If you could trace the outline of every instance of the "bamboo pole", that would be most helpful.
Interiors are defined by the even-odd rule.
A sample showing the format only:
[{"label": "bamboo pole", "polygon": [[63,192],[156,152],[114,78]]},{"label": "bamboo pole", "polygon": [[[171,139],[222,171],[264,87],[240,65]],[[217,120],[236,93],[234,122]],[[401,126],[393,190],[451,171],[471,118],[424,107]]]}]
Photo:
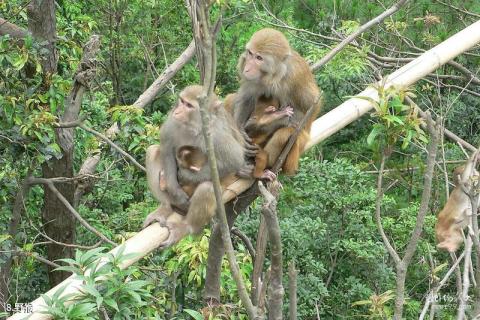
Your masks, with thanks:
[{"label": "bamboo pole", "polygon": [[[470,49],[480,42],[480,20],[479,20],[446,40],[388,76],[385,83],[386,88],[393,85],[402,86],[409,86],[432,72],[465,51]],[[353,97],[314,122],[311,131],[311,139],[307,146],[309,148],[322,141],[340,130],[372,109],[373,105],[369,101]],[[126,268],[151,252],[166,239],[169,230],[161,227],[156,223],[141,231],[123,244],[125,248],[125,253],[138,253],[137,257],[124,262],[122,267]],[[247,179],[239,179],[224,191],[223,200],[227,202],[234,199],[252,185],[255,180]],[[36,320],[51,319],[51,317],[38,312],[45,304],[43,298],[39,298],[32,302],[33,313],[17,313],[7,319],[12,320],[23,319]],[[64,293],[81,293],[81,281],[72,276],[47,292],[49,296],[61,287],[68,286]],[[369,87],[356,96],[378,98],[375,88]],[[110,252],[116,254],[118,250],[118,246]]]}]

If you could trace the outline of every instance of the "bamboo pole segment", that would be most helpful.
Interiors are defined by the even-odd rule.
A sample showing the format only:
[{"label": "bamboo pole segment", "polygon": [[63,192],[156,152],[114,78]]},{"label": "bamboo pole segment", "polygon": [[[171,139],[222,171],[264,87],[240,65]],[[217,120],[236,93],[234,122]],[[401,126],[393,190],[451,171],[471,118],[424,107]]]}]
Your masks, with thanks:
[{"label": "bamboo pole segment", "polygon": [[[388,76],[385,82],[386,88],[393,85],[402,86],[409,86],[465,51],[473,47],[480,42],[480,20],[479,20],[446,40]],[[372,109],[373,107],[369,101],[353,97],[346,101],[314,122],[311,131],[311,139],[306,148],[312,147],[340,130]],[[163,242],[168,237],[168,229],[160,227],[159,223],[155,223],[140,232],[124,243],[126,253],[138,253],[135,258],[124,262],[122,267],[126,268],[151,252]],[[223,200],[227,202],[236,198],[253,184],[254,180],[250,179],[239,179],[231,185],[224,191]],[[25,319],[34,320],[52,319],[51,317],[39,312],[45,304],[43,298],[39,298],[32,302],[33,311],[30,315],[17,313],[7,319],[12,320]],[[68,286],[64,293],[81,293],[81,281],[72,276],[49,291],[46,294],[50,296],[61,287]],[[378,98],[375,88],[369,87],[356,96]],[[111,251],[112,254],[117,254],[119,246]]]},{"label": "bamboo pole segment", "polygon": [[[418,57],[391,74],[385,80],[385,87],[398,86],[408,86],[416,82],[454,58],[463,52],[473,47],[480,42],[480,20],[479,20]],[[311,139],[305,148],[309,148],[318,143],[324,140],[374,108],[370,102],[363,99],[351,98],[318,119],[313,123],[311,131]],[[374,88],[369,87],[357,95],[361,97],[369,97],[375,99],[379,99]]]},{"label": "bamboo pole segment", "polygon": [[[124,246],[123,254],[137,254],[130,259],[125,259],[121,264],[121,268],[126,268],[141,259],[146,255],[158,247],[158,245],[167,239],[168,235],[168,229],[162,227],[157,223],[155,223],[146,228],[131,238],[126,241],[122,245],[118,246],[110,251],[110,254],[117,255],[121,247]],[[39,311],[43,310],[46,304],[43,298],[39,297],[31,303],[32,313],[17,313],[8,318],[8,320],[24,319],[33,320],[42,320],[51,319],[50,315],[39,313]],[[82,282],[76,275],[72,275],[59,284],[48,291],[46,295],[51,297],[57,290],[65,287],[65,289],[61,295],[63,296],[70,294],[77,294],[81,293],[82,286]]]}]

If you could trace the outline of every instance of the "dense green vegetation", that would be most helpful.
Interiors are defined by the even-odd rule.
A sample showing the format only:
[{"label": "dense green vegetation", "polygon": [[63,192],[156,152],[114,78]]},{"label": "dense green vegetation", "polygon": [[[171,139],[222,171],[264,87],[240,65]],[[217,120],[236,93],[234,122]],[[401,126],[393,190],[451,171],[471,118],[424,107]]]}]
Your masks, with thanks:
[{"label": "dense green vegetation", "polygon": [[[54,126],[69,94],[82,54],[82,47],[93,33],[102,36],[96,75],[82,101],[81,112],[87,126],[103,133],[115,122],[121,127],[114,141],[142,164],[146,147],[159,141],[159,128],[182,87],[200,81],[195,58],[185,65],[144,110],[131,106],[140,95],[187,47],[192,39],[191,23],[182,0],[116,0],[82,1],[58,0],[55,5],[58,55],[57,72],[46,77],[42,68],[42,43],[29,36],[21,41],[8,35],[0,36],[0,227],[0,266],[12,259],[9,289],[14,293],[7,302],[12,305],[32,301],[50,288],[47,267],[34,256],[47,256],[42,216],[44,189],[33,185],[21,205],[24,209],[16,233],[12,235],[9,230],[17,196],[26,175],[42,177],[42,168],[61,156]],[[285,266],[294,259],[298,270],[298,319],[389,319],[394,312],[395,267],[383,244],[374,218],[379,158],[386,147],[391,148],[384,185],[391,185],[382,202],[382,220],[385,232],[399,252],[405,249],[415,224],[422,193],[428,135],[421,130],[419,119],[395,109],[395,102],[378,106],[374,117],[365,116],[307,152],[302,159],[300,171],[295,177],[280,177],[283,186],[278,205]],[[175,247],[150,255],[134,267],[121,271],[114,259],[98,272],[115,276],[98,288],[92,275],[85,277],[91,282],[85,300],[73,307],[64,307],[54,298],[49,305],[57,319],[105,319],[101,314],[106,311],[113,319],[203,319],[247,319],[225,259],[222,272],[222,306],[206,308],[202,298],[210,231],[206,230],[202,236],[186,238]],[[237,60],[253,32],[267,26],[283,30],[294,48],[311,63],[316,62],[344,37],[388,8],[394,1],[329,0],[277,1],[232,0],[216,2],[211,11],[212,20],[223,10],[223,24],[217,40],[218,63],[216,92],[222,97],[238,89]],[[408,3],[393,16],[363,34],[314,75],[326,96],[325,113],[377,80],[378,75],[387,75],[405,63],[397,58],[414,58],[480,18],[480,2],[416,0]],[[75,131],[73,167],[76,174],[89,156],[101,154],[92,185],[78,202],[78,211],[89,224],[119,244],[139,230],[145,216],[157,206],[147,189],[144,173],[115,151],[78,127]],[[445,140],[437,158],[438,166],[434,176],[432,197],[421,240],[407,274],[404,319],[417,319],[429,290],[441,279],[451,264],[450,255],[436,250],[434,232],[435,216],[445,202],[445,174],[466,157],[456,143]],[[480,143],[480,85],[453,66],[447,64],[411,88],[418,106],[443,119],[446,128],[474,146]],[[0,17],[27,30],[27,0],[0,1]],[[257,199],[250,209],[240,215],[235,225],[255,243],[259,220],[261,199]],[[106,254],[81,248],[73,259],[55,262],[71,264],[63,270],[81,273],[90,260]],[[238,261],[249,286],[253,260],[242,241],[233,236]],[[480,63],[479,46],[454,60],[477,75]],[[93,246],[99,238],[77,223],[75,244]],[[438,319],[454,319],[457,305],[455,299],[444,303],[437,313]],[[454,275],[440,292],[444,297],[455,297],[457,290]],[[284,286],[288,288],[286,272]]]}]

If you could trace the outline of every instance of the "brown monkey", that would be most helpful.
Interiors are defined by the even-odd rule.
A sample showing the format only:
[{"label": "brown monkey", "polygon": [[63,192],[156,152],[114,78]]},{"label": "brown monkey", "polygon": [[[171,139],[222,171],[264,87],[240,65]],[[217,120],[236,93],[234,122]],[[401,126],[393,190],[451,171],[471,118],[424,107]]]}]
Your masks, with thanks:
[{"label": "brown monkey", "polygon": [[[207,156],[204,154],[197,148],[193,146],[183,146],[178,149],[176,156],[177,165],[182,168],[188,169],[192,171],[196,172],[200,171],[202,167],[206,164],[207,160]],[[165,192],[166,188],[166,184],[165,173],[163,169],[160,173],[160,190]],[[190,196],[192,195],[196,185],[185,185],[181,188]]]},{"label": "brown monkey", "polygon": [[[199,149],[192,146],[183,146],[178,149],[176,156],[177,162],[179,167],[188,169],[193,172],[199,172],[206,163],[207,161],[207,156],[200,151]],[[196,188],[195,183],[190,185],[183,185],[182,188],[190,197]]]},{"label": "brown monkey", "polygon": [[206,164],[207,160],[207,156],[204,154],[197,148],[193,146],[183,146],[178,149],[176,156],[177,162],[180,167],[189,169],[190,170],[196,172],[200,171],[202,167]]},{"label": "brown monkey", "polygon": [[469,224],[468,217],[472,215],[472,207],[470,199],[467,193],[473,184],[478,183],[479,174],[475,167],[478,160],[478,155],[474,154],[465,165],[455,169],[453,179],[455,187],[444,207],[438,215],[435,231],[437,240],[437,248],[451,252],[455,252],[463,241],[463,236],[462,229]]},{"label": "brown monkey", "polygon": [[272,136],[272,134],[282,127],[287,127],[289,123],[290,118],[293,114],[293,109],[289,106],[279,110],[279,101],[275,99],[262,96],[257,99],[254,111],[248,120],[245,126],[246,133],[252,138],[253,142],[260,147],[255,158],[255,165],[253,177],[262,179],[273,180],[277,177],[275,174],[266,167],[273,167],[273,162],[277,159],[272,159],[269,154],[264,148]]},{"label": "brown monkey", "polygon": [[[182,150],[194,150],[194,153],[206,154],[206,148],[202,132],[198,98],[203,90],[201,86],[196,85],[187,87],[180,93],[178,103],[169,114],[160,131],[162,144],[148,147],[146,157],[147,181],[151,192],[162,205],[147,217],[144,223],[144,227],[156,221],[169,228],[170,232],[169,237],[162,246],[168,246],[175,243],[188,234],[200,232],[215,214],[216,203],[210,178],[210,169],[208,165],[196,166],[195,170],[191,170],[191,165],[184,166],[177,163],[178,155],[182,156]],[[218,98],[214,96],[209,106],[210,116],[210,128],[215,147],[215,153],[219,174],[222,181],[236,173],[251,169],[245,162],[245,143],[229,114],[225,111]],[[174,210],[181,212],[187,212],[185,218],[170,218]],[[193,186],[191,198],[181,186]]]},{"label": "brown monkey", "polygon": [[239,128],[243,129],[254,111],[256,103],[260,96],[270,97],[278,101],[280,106],[291,106],[293,110],[293,115],[290,119],[288,126],[279,128],[264,147],[271,159],[275,161],[288,140],[309,108],[313,106],[314,110],[289,153],[283,166],[283,172],[288,175],[294,174],[298,169],[298,160],[308,141],[311,125],[320,111],[322,103],[320,99],[321,93],[306,61],[294,50],[290,46],[285,36],[277,30],[266,28],[257,31],[246,45],[246,50],[239,59],[238,66],[241,77],[241,85],[230,107],[227,103],[227,108],[232,108],[235,120]]}]

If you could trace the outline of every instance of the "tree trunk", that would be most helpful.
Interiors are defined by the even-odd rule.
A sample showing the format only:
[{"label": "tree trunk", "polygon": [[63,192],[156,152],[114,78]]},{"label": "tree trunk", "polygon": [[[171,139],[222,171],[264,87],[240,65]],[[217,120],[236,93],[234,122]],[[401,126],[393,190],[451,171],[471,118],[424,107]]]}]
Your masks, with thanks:
[{"label": "tree trunk", "polygon": [[[27,6],[28,18],[28,24],[29,30],[35,39],[43,44],[43,53],[41,57],[41,63],[43,70],[43,83],[40,90],[46,92],[49,88],[52,75],[57,72],[58,53],[55,46],[56,34],[55,0],[34,0]],[[52,238],[57,241],[65,243],[73,243],[75,239],[75,222],[68,210],[60,201],[49,189],[48,187],[44,186],[44,205],[42,211],[42,218],[44,225],[45,233]],[[61,177],[73,177],[73,144],[67,146],[60,144],[63,158],[50,161],[42,165],[43,176],[46,178]],[[55,244],[49,244],[47,247],[47,256],[50,261],[73,256],[73,249]],[[66,184],[59,184],[58,189],[69,202],[73,203],[74,191],[74,187],[72,183]],[[54,286],[68,277],[68,273],[64,272],[49,273],[50,285]],[[57,140],[60,134],[57,130]],[[53,267],[49,267],[50,272]]]}]

